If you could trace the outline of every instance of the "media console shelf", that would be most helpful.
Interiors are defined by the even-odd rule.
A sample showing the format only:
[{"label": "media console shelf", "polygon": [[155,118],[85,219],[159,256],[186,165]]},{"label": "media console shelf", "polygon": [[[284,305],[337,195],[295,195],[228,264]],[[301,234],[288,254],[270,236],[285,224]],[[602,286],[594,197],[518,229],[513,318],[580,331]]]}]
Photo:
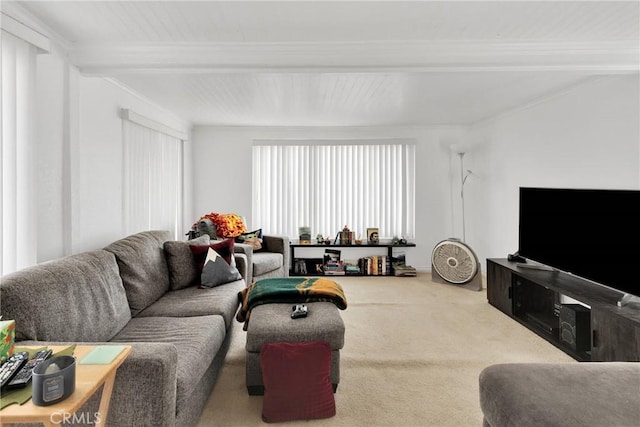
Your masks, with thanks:
[{"label": "media console shelf", "polygon": [[[398,249],[416,247],[416,243],[392,244],[391,241],[381,241],[378,243],[346,244],[327,244],[313,243],[303,244],[293,240],[290,244],[290,258],[292,263],[294,263],[298,259],[295,254],[297,248],[335,249],[341,250],[346,249],[377,248],[386,249],[386,255],[390,261],[393,257],[393,253],[394,249]],[[303,274],[296,272],[293,264],[290,266],[290,276],[312,276],[323,275],[323,273],[309,268],[308,271]],[[384,276],[384,274],[375,275],[361,274],[347,274],[354,276],[366,276],[371,277],[380,276]],[[320,253],[320,258],[317,258],[318,262],[322,263],[322,253]],[[389,269],[391,275],[393,275],[393,271]]]},{"label": "media console shelf", "polygon": [[[618,307],[617,303],[622,296],[620,292],[556,270],[544,270],[525,268],[504,259],[487,259],[487,299],[490,304],[539,335],[577,360],[582,361],[640,361],[640,309],[636,307]],[[572,303],[564,297],[578,301],[581,305]]]}]

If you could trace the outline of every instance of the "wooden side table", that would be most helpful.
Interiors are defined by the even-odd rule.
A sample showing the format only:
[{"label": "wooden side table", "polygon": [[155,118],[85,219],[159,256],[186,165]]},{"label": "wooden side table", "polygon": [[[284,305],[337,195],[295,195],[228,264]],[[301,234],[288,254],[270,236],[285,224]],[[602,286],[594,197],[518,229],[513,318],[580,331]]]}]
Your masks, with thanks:
[{"label": "wooden side table", "polygon": [[[86,422],[93,422],[96,427],[105,425],[107,417],[117,369],[131,352],[131,346],[125,346],[122,352],[109,364],[99,364],[91,365],[79,363],[85,355],[97,346],[88,345],[77,345],[73,354],[76,358],[76,378],[75,391],[67,399],[49,406],[35,406],[31,400],[22,405],[14,404],[6,407],[0,411],[0,421],[1,425],[13,423],[42,423],[46,426],[53,426],[62,424],[66,420],[72,420],[74,415],[84,417]],[[82,406],[104,383],[98,414],[75,414]],[[50,346],[54,352],[67,348],[64,346]],[[92,419],[85,419],[90,415]]]}]

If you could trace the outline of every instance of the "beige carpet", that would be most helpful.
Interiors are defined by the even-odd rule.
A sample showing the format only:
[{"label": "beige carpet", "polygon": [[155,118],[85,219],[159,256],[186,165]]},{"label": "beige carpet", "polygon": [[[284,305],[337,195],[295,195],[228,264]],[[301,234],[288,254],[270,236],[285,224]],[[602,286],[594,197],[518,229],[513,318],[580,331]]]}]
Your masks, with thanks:
[{"label": "beige carpet", "polygon": [[[491,364],[509,362],[569,362],[574,360],[488,304],[485,291],[476,292],[430,281],[430,274],[423,273],[416,278],[376,278],[352,277],[336,279],[346,291],[349,307],[341,313],[346,325],[345,346],[341,353],[341,381],[336,395],[336,417],[322,420],[287,422],[286,426],[480,426],[482,422],[478,393],[478,375],[483,368]],[[236,323],[231,347],[224,367],[197,426],[252,426],[267,425],[261,420],[262,398],[247,396],[244,377],[244,333],[240,324]]]}]

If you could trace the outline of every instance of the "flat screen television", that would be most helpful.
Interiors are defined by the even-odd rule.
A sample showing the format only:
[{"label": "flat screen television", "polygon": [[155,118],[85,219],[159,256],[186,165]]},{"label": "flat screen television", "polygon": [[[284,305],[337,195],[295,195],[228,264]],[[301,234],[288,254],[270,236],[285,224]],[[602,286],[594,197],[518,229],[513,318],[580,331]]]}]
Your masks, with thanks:
[{"label": "flat screen television", "polygon": [[629,294],[640,296],[640,190],[612,190],[533,188],[524,188],[520,189],[519,240],[518,254],[522,257]]}]

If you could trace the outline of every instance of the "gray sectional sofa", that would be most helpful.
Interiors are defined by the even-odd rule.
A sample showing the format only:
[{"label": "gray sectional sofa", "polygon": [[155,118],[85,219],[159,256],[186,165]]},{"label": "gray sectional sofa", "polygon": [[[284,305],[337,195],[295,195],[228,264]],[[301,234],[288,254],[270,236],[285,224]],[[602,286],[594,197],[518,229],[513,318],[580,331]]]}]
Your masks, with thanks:
[{"label": "gray sectional sofa", "polygon": [[260,251],[254,251],[251,245],[237,243],[235,246],[236,253],[241,253],[246,256],[248,265],[248,270],[246,278],[247,283],[270,277],[285,277],[289,276],[290,260],[290,253],[289,238],[280,236],[267,236],[263,236],[262,247]]},{"label": "gray sectional sofa", "polygon": [[[3,277],[0,286],[0,312],[4,319],[15,319],[18,345],[43,345],[50,343],[130,344],[133,352],[118,370],[112,397],[107,426],[190,426],[197,422],[221,367],[230,341],[230,327],[239,304],[237,293],[247,285],[244,279],[208,289],[191,286],[180,289],[174,288],[176,269],[169,266],[165,256],[164,243],[170,239],[169,232],[150,231],[133,235],[117,241],[102,249],[79,254],[37,265]],[[95,412],[100,397],[97,392],[82,410]],[[236,260],[239,270],[247,276],[247,258],[238,253]]]}]

